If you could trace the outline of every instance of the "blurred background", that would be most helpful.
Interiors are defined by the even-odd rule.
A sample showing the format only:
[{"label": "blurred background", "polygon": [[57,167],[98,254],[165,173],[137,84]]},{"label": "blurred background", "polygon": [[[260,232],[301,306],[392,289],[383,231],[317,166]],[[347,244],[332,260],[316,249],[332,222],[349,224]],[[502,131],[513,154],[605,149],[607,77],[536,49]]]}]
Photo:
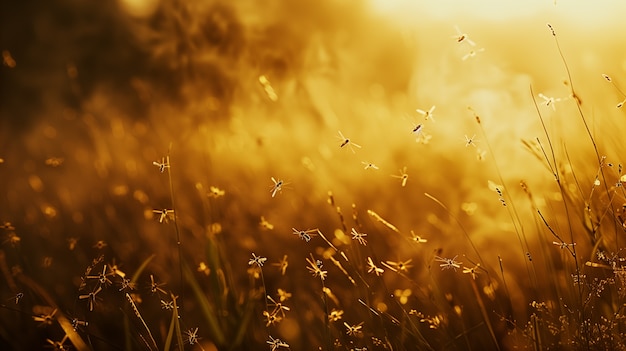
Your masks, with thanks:
[{"label": "blurred background", "polygon": [[[296,291],[300,282],[310,282],[304,259],[327,245],[317,237],[307,244],[291,231],[318,228],[339,246],[350,243],[335,231],[356,228],[367,234],[368,246],[380,261],[412,261],[411,277],[416,282],[430,275],[433,256],[455,257],[467,264],[480,261],[492,272],[499,271],[499,257],[503,258],[517,318],[524,320],[528,303],[535,297],[542,278],[528,281],[526,253],[533,253],[536,265],[553,258],[538,248],[553,240],[538,229],[536,212],[519,182],[524,180],[536,203],[559,229],[571,220],[556,205],[562,197],[546,164],[524,146],[523,140],[549,147],[539,113],[558,157],[586,195],[592,189],[599,165],[589,133],[607,160],[617,165],[624,152],[624,111],[615,106],[626,97],[620,91],[626,66],[623,6],[618,0],[589,2],[537,0],[520,2],[484,1],[333,0],[315,1],[234,1],[122,0],[98,3],[63,0],[44,2],[5,2],[2,6],[0,88],[0,220],[12,223],[2,242],[7,270],[16,267],[48,289],[66,311],[85,310],[85,302],[77,300],[79,279],[93,258],[103,253],[132,272],[154,253],[149,269],[175,291],[179,280],[175,231],[152,211],[171,208],[169,177],[153,164],[168,156],[184,258],[193,268],[206,260],[205,241],[217,236],[236,285],[248,286],[247,261],[253,251],[276,263],[286,254],[291,259],[286,281],[277,273],[267,279],[273,290],[286,284],[297,302],[316,298],[310,291]],[[308,335],[305,329],[312,317],[305,312],[280,331],[295,350],[318,343],[319,335]],[[366,212],[370,209],[397,227],[402,239]],[[547,23],[552,25],[571,74],[574,96],[567,71]],[[440,289],[462,295],[449,275]],[[578,241],[582,254],[591,255],[595,242]],[[349,294],[350,287],[339,276],[333,289]],[[412,231],[429,241],[407,246]],[[273,179],[285,181],[284,187],[272,198]],[[574,99],[578,98],[590,131],[585,128]],[[2,299],[9,299],[16,293],[3,286]],[[346,228],[342,228],[336,207],[342,208]],[[43,333],[37,329],[20,339],[25,346],[29,335]],[[333,193],[334,205],[328,205],[329,191]],[[490,182],[505,192],[500,196]],[[612,182],[622,176],[614,170]],[[616,87],[601,76],[609,75]],[[97,331],[107,339],[106,328]]]}]

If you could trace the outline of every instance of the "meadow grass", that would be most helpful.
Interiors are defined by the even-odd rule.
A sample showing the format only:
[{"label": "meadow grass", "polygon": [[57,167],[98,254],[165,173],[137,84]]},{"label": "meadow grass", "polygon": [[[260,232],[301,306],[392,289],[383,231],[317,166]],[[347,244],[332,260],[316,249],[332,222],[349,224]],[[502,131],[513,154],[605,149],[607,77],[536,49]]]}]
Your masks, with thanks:
[{"label": "meadow grass", "polygon": [[[373,84],[369,100],[348,108],[343,102],[337,110],[365,115],[359,123],[340,120],[328,105],[342,98],[311,90],[305,99],[289,78],[260,74],[243,90],[255,92],[238,99],[266,117],[259,121],[245,119],[245,108],[234,105],[229,121],[198,122],[201,108],[191,103],[181,119],[147,123],[114,117],[122,113],[108,103],[106,93],[91,100],[79,112],[65,111],[55,122],[35,127],[34,136],[43,136],[49,149],[27,140],[25,149],[3,156],[1,166],[12,189],[7,190],[0,254],[0,345],[3,349],[112,350],[461,350],[558,349],[593,350],[626,349],[626,274],[624,250],[626,198],[621,129],[594,117],[594,96],[582,94],[556,29],[549,24],[545,34],[553,39],[556,57],[565,75],[566,97],[548,97],[529,84],[521,100],[532,113],[534,134],[524,130],[522,143],[510,139],[486,105],[439,107],[421,99],[409,121],[394,118],[398,103],[384,98],[385,88]],[[489,53],[457,28],[455,59],[473,66]],[[618,93],[625,100],[617,77],[597,75]],[[22,153],[30,157],[23,170],[7,171]],[[56,142],[66,128],[78,137],[68,142]],[[527,164],[516,165],[516,149],[524,149]],[[294,111],[314,116],[300,120],[283,118]],[[303,78],[311,87],[323,87],[328,83]],[[447,137],[451,125],[458,125],[463,132]],[[452,110],[462,115],[457,121],[445,121]],[[98,113],[112,117],[107,121],[93,116]],[[610,108],[621,110],[623,101]]]}]

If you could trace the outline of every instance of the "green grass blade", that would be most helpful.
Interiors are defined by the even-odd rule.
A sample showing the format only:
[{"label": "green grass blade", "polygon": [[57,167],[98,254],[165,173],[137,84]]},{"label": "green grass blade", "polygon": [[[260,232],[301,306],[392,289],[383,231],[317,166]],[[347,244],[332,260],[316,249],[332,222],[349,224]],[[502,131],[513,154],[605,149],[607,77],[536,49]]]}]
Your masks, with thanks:
[{"label": "green grass blade", "polygon": [[179,347],[179,350],[183,351],[184,349],[184,345],[182,337],[182,334],[180,326],[180,320],[178,312],[178,306],[176,302],[176,297],[172,294],[170,294],[173,302],[174,307],[173,316],[173,320],[174,322],[176,335]]},{"label": "green grass blade", "polygon": [[136,270],[131,279],[131,284],[135,284],[139,278],[141,274],[145,269],[149,263],[156,255],[154,254],[150,256],[145,260],[143,261],[140,267]]},{"label": "green grass blade", "polygon": [[200,308],[207,322],[210,333],[218,345],[225,345],[225,336],[218,322],[216,313],[213,307],[208,300],[204,292],[201,288],[198,282],[189,268],[187,264],[183,264],[185,280],[189,283],[196,298],[200,306]]},{"label": "green grass blade", "polygon": [[163,351],[169,351],[171,347],[171,343],[173,338],[174,333],[175,325],[177,318],[176,308],[174,308],[170,324],[166,338]]},{"label": "green grass blade", "polygon": [[257,301],[254,299],[248,299],[244,308],[243,316],[242,317],[237,331],[233,342],[230,348],[235,348],[241,344],[248,330],[248,326],[251,320],[254,310],[254,303]]}]

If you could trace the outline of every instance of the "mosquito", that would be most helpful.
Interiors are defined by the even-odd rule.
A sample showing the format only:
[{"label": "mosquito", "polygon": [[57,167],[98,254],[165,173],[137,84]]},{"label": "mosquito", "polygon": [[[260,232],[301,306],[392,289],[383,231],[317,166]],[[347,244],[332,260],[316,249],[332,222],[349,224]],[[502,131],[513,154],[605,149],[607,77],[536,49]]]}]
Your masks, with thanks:
[{"label": "mosquito", "polygon": [[32,317],[34,321],[39,322],[40,322],[40,326],[51,325],[55,318],[55,314],[57,313],[57,309],[53,309],[50,313],[41,315],[35,316]]},{"label": "mosquito", "polygon": [[195,327],[197,328],[191,328],[185,332],[186,338],[185,343],[187,343],[191,345],[193,345],[197,344],[199,339],[200,339],[197,334],[199,328]]},{"label": "mosquito", "polygon": [[407,168],[406,166],[401,169],[400,171],[400,175],[390,175],[395,178],[401,179],[402,188],[403,187],[405,187],[408,180],[408,176],[409,176],[407,172]]},{"label": "mosquito", "polygon": [[538,96],[542,99],[544,100],[544,105],[547,107],[551,107],[553,111],[556,111],[556,108],[555,103],[563,100],[560,98],[549,97],[541,93],[539,93]]},{"label": "mosquito", "polygon": [[263,86],[264,90],[268,97],[271,101],[275,102],[278,100],[278,96],[270,83],[268,79],[265,75],[261,75],[258,79],[260,84]]},{"label": "mosquito", "polygon": [[477,148],[476,143],[479,141],[475,139],[476,135],[474,133],[471,138],[466,135],[465,136],[465,147],[469,147],[470,145]]},{"label": "mosquito", "polygon": [[355,153],[354,147],[355,148],[361,148],[361,146],[360,145],[353,142],[348,138],[343,135],[341,131],[338,131],[338,136],[341,141],[340,147],[342,148],[346,146],[348,146],[353,153]]},{"label": "mosquito", "polygon": [[373,169],[378,170],[379,168],[378,166],[372,163],[363,161],[361,163],[366,166],[364,168],[365,170],[369,169]]},{"label": "mosquito", "polygon": [[[420,109],[416,109],[416,112],[424,116],[425,120],[432,120],[434,123],[433,113],[436,107],[434,104],[428,111],[425,111]],[[415,133],[415,130],[414,131]]]},{"label": "mosquito", "polygon": [[281,192],[285,183],[283,180],[277,180],[273,177],[271,177],[272,182],[275,183],[271,186],[271,190],[270,190],[272,199],[278,192]]},{"label": "mosquito", "polygon": [[163,223],[163,221],[168,222],[168,219],[173,218],[174,214],[174,210],[172,209],[163,209],[161,210],[153,210],[153,213],[159,215],[159,223]]},{"label": "mosquito", "polygon": [[14,300],[16,305],[19,304],[20,300],[24,297],[24,294],[22,292],[18,292],[16,295],[9,299],[10,300]]},{"label": "mosquito", "polygon": [[469,44],[471,46],[476,46],[475,42],[470,39],[469,38],[467,34],[462,32],[459,28],[459,27],[455,25],[455,29],[457,33],[457,34],[452,36],[456,41],[457,43],[461,43],[465,42]]},{"label": "mosquito", "polygon": [[293,228],[292,227],[293,233],[294,235],[298,235],[301,239],[307,242],[311,241],[311,237],[316,235],[317,229],[304,230],[300,230]]},{"label": "mosquito", "polygon": [[163,173],[164,173],[165,169],[169,168],[170,167],[169,160],[169,155],[166,159],[164,156],[161,160],[161,162],[155,161],[152,164],[158,167],[160,172]]},{"label": "mosquito", "polygon": [[465,54],[462,58],[463,62],[464,61],[468,59],[476,56],[478,52],[482,52],[486,50],[483,48],[482,48],[475,50],[471,50]]},{"label": "mosquito", "polygon": [[76,318],[72,318],[71,321],[72,329],[73,327],[74,331],[78,331],[81,327],[86,327],[90,324],[86,321],[80,320]]},{"label": "mosquito", "polygon": [[98,285],[98,288],[93,291],[88,293],[88,294],[79,295],[79,299],[88,299],[89,307],[89,311],[93,311],[95,305],[97,301],[97,296],[100,291],[102,291],[102,287]]},{"label": "mosquito", "polygon": [[423,128],[423,124],[419,124],[417,125],[412,129],[412,133],[420,135],[419,134],[422,132]]}]

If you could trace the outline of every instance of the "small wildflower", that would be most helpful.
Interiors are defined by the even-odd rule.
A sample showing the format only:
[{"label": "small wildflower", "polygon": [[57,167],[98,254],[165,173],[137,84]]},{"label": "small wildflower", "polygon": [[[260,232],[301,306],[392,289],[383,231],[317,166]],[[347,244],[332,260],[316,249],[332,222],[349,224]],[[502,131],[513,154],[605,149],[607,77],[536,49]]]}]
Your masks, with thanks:
[{"label": "small wildflower", "polygon": [[356,153],[355,152],[354,148],[361,148],[361,146],[360,145],[355,143],[348,138],[343,135],[341,131],[338,131],[338,137],[340,140],[341,141],[340,148],[345,148],[343,147],[348,146],[352,152],[352,153]]},{"label": "small wildflower", "polygon": [[68,245],[69,250],[72,251],[75,249],[78,242],[78,238],[72,237],[67,239]]},{"label": "small wildflower", "polygon": [[391,175],[392,177],[400,179],[402,187],[405,187],[409,176],[407,172],[407,168],[406,166],[401,169],[400,171],[400,175]]},{"label": "small wildflower", "polygon": [[108,245],[104,240],[100,240],[96,242],[97,243],[93,245],[93,248],[95,248],[99,250],[101,250],[108,246]]},{"label": "small wildflower", "polygon": [[298,235],[301,239],[307,242],[309,242],[310,241],[312,236],[316,236],[317,230],[317,229],[304,230],[300,230],[293,228],[292,227],[293,233],[294,235]]},{"label": "small wildflower", "polygon": [[365,170],[370,169],[378,170],[379,168],[379,167],[372,163],[363,161],[361,163],[366,166],[364,168]]},{"label": "small wildflower", "polygon": [[307,266],[307,268],[311,274],[315,277],[320,277],[321,281],[325,280],[325,279],[327,275],[327,271],[322,270],[323,265],[321,261],[322,260],[319,260],[313,261],[313,257],[311,255],[311,259],[307,258],[306,259],[310,266]]},{"label": "small wildflower", "polygon": [[351,232],[352,234],[352,240],[357,240],[360,244],[366,246],[367,244],[367,240],[364,238],[368,235],[366,234],[357,232],[355,228],[352,228]]},{"label": "small wildflower", "polygon": [[45,160],[45,165],[52,167],[57,167],[64,163],[64,159],[62,158],[56,157],[52,157]]},{"label": "small wildflower", "polygon": [[384,272],[384,270],[383,269],[378,267],[373,261],[371,257],[368,257],[367,259],[368,273],[374,273],[378,276],[381,276]]},{"label": "small wildflower", "polygon": [[425,316],[419,312],[417,312],[417,316],[421,318],[420,321],[422,323],[428,323],[430,329],[437,329],[443,322],[444,321],[443,316],[433,316],[435,317]]},{"label": "small wildflower", "polygon": [[170,168],[169,160],[169,156],[166,157],[163,157],[160,162],[156,161],[153,162],[153,166],[154,165],[158,167],[160,172],[163,173],[164,173],[166,169]]},{"label": "small wildflower", "polygon": [[217,198],[221,197],[225,195],[225,191],[214,186],[210,186],[209,189],[208,196],[212,198]]},{"label": "small wildflower", "polygon": [[553,111],[556,111],[555,103],[558,102],[559,102],[563,99],[559,98],[549,97],[541,93],[537,95],[544,100],[543,103],[546,107],[551,107]]},{"label": "small wildflower", "polygon": [[267,258],[260,256],[256,256],[256,254],[254,253],[252,253],[253,258],[249,260],[248,264],[252,266],[253,265],[255,265],[259,267],[263,267],[264,264],[267,259]]},{"label": "small wildflower", "polygon": [[174,212],[174,210],[172,209],[164,209],[160,210],[153,210],[153,213],[159,215],[159,223],[163,223],[164,220],[167,223],[169,219],[173,218]]},{"label": "small wildflower", "polygon": [[411,289],[407,289],[403,290],[398,289],[394,291],[394,296],[399,299],[400,304],[404,305],[407,304],[408,300],[412,293]]},{"label": "small wildflower", "polygon": [[470,268],[466,267],[463,267],[463,273],[471,275],[472,279],[476,280],[476,275],[478,274],[478,270],[480,266],[480,263],[477,263],[474,267]]},{"label": "small wildflower", "polygon": [[425,120],[432,120],[434,123],[433,113],[436,107],[434,104],[429,110],[425,111],[420,109],[416,109],[416,112],[420,114],[424,117]]},{"label": "small wildflower", "polygon": [[52,265],[53,261],[53,257],[49,256],[45,256],[42,261],[41,267],[42,266],[44,268],[48,268]]},{"label": "small wildflower", "polygon": [[498,288],[498,283],[494,281],[493,281],[483,287],[483,291],[486,296],[493,301],[496,299],[496,292]]},{"label": "small wildflower", "polygon": [[261,216],[260,225],[261,228],[265,230],[272,230],[274,229],[274,225],[267,221],[264,216]]},{"label": "small wildflower", "polygon": [[213,222],[215,223],[212,223],[207,226],[207,235],[209,235],[211,237],[215,235],[220,234],[222,231],[222,227],[221,223],[217,222]]},{"label": "small wildflower", "polygon": [[383,265],[397,273],[408,273],[408,269],[412,267],[411,263],[413,259],[410,259],[406,261],[400,261],[396,262],[392,261],[386,261]]},{"label": "small wildflower", "polygon": [[3,50],[2,53],[3,65],[10,68],[15,68],[16,64],[16,62],[9,51],[7,50]]},{"label": "small wildflower", "polygon": [[443,262],[439,266],[443,269],[441,270],[450,269],[454,269],[456,272],[456,269],[460,268],[460,264],[463,262],[459,262],[455,261],[458,256],[458,254],[451,259],[449,258],[444,258],[437,256],[435,256],[435,260],[439,262]]},{"label": "small wildflower", "polygon": [[342,319],[342,318],[344,311],[342,310],[333,309],[329,314],[328,316],[329,320],[329,322],[336,322]]},{"label": "small wildflower", "polygon": [[277,291],[280,303],[281,302],[283,302],[291,298],[292,294],[284,290],[279,288]]},{"label": "small wildflower", "polygon": [[270,351],[275,351],[282,347],[287,348],[291,347],[286,343],[281,340],[282,339],[274,339],[270,334],[269,338],[270,338],[267,342],[270,346]]},{"label": "small wildflower", "polygon": [[350,336],[353,336],[358,337],[362,335],[362,326],[364,322],[362,322],[356,325],[349,325],[348,323],[344,322],[344,325],[347,329],[346,334]]},{"label": "small wildflower", "polygon": [[200,264],[198,266],[197,271],[202,273],[206,275],[207,277],[210,273],[210,269],[206,264],[205,262],[200,262]]},{"label": "small wildflower", "polygon": [[432,135],[424,132],[422,132],[418,134],[416,138],[416,142],[422,144],[426,145],[429,144],[430,140],[432,139]]},{"label": "small wildflower", "polygon": [[261,276],[262,271],[261,268],[255,265],[250,267],[247,270],[247,274],[249,274],[255,280],[260,278]]},{"label": "small wildflower", "polygon": [[195,328],[191,328],[186,331],[185,332],[186,340],[185,338],[185,343],[190,344],[188,345],[193,345],[197,344],[200,338],[197,335],[198,329],[197,327]]},{"label": "small wildflower", "polygon": [[544,302],[542,302],[532,301],[529,305],[539,311],[548,311],[548,304],[547,304]]},{"label": "small wildflower", "polygon": [[7,236],[3,242],[3,243],[8,244],[9,244],[13,247],[15,247],[20,244],[21,240],[21,236],[20,238],[15,232],[11,231],[12,232],[7,233]]},{"label": "small wildflower", "polygon": [[267,311],[263,311],[263,315],[265,316],[266,320],[266,327],[270,327],[268,326],[273,325],[280,323],[282,321],[283,317],[278,315],[277,313],[271,313]]},{"label": "small wildflower", "polygon": [[584,283],[586,278],[586,275],[582,274],[578,274],[574,273],[575,274],[571,274],[573,281],[574,285],[580,285]]},{"label": "small wildflower", "polygon": [[37,316],[33,316],[33,320],[37,322],[41,322],[39,326],[43,326],[52,325],[53,320],[54,320],[57,309],[53,309],[50,313]]},{"label": "small wildflower", "polygon": [[288,256],[286,255],[284,255],[282,260],[276,263],[274,263],[271,265],[279,267],[280,271],[281,271],[281,275],[285,275],[287,267],[288,267]]}]

